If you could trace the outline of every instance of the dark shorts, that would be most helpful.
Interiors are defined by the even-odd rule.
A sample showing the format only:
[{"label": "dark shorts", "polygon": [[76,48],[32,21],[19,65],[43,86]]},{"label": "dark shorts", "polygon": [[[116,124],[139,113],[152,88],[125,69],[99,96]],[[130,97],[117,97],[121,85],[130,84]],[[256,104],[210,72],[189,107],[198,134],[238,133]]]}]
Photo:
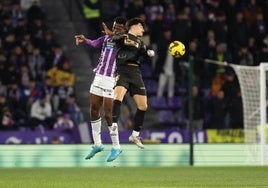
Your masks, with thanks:
[{"label": "dark shorts", "polygon": [[126,88],[130,94],[132,96],[136,94],[141,95],[145,95],[146,97],[146,91],[144,83],[142,77],[139,67],[134,66],[130,66],[126,65],[127,66],[118,67],[117,70],[116,85],[114,86],[122,86]]}]

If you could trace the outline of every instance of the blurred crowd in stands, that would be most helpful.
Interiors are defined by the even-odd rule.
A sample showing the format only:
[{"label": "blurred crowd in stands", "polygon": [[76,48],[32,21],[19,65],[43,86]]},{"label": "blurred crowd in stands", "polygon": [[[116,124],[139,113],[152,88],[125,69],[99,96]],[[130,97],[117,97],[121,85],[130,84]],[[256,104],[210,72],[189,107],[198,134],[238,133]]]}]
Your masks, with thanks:
[{"label": "blurred crowd in stands", "polygon": [[[243,115],[241,94],[237,77],[232,68],[203,63],[202,59],[207,58],[219,61],[225,61],[240,65],[255,66],[262,62],[268,62],[268,0],[80,0],[82,9],[89,28],[88,38],[93,39],[102,35],[101,30],[101,21],[106,22],[110,27],[115,16],[123,16],[127,18],[140,17],[147,23],[146,32],[142,39],[156,51],[156,57],[152,60],[144,59],[141,68],[146,86],[150,104],[160,116],[160,112],[165,111],[164,116],[166,121],[174,119],[170,124],[187,128],[188,112],[188,78],[189,58],[193,56],[194,66],[193,75],[194,85],[192,89],[194,97],[193,117],[196,129],[211,128],[243,128]],[[24,126],[34,129],[41,124],[50,129],[61,129],[65,127],[71,128],[83,121],[83,116],[76,101],[74,86],[75,76],[70,67],[70,59],[64,53],[62,48],[53,35],[53,28],[46,27],[46,14],[38,2],[34,0],[31,6],[23,10],[19,0],[1,0],[0,6],[0,129],[15,129]],[[182,41],[186,47],[186,53],[182,58],[176,59],[170,58],[168,51],[168,44],[174,40]],[[155,99],[158,106],[162,100],[165,104],[161,107],[152,105]],[[167,116],[167,110],[171,113],[172,117]],[[167,122],[163,122],[164,127]]]},{"label": "blurred crowd in stands", "polygon": [[[90,15],[87,17],[89,28],[99,28],[100,23],[95,20],[110,22],[116,16],[123,16],[127,18],[140,17],[144,19],[147,24],[146,32],[143,40],[152,48],[157,52],[155,57],[152,61],[143,60],[149,65],[142,65],[142,69],[149,99],[151,106],[157,110],[159,121],[163,115],[163,126],[166,126],[168,121],[175,126],[187,127],[188,113],[188,78],[189,58],[193,57],[194,66],[193,75],[194,85],[192,89],[194,97],[193,102],[193,116],[196,129],[211,128],[243,128],[243,114],[241,93],[237,77],[232,68],[204,63],[203,58],[206,58],[222,62],[225,61],[240,65],[252,66],[259,65],[260,62],[268,62],[268,0],[114,0],[110,1],[86,0],[82,0],[90,9],[99,10],[99,14]],[[174,40],[178,40],[183,42],[186,47],[186,55],[179,59],[174,59],[169,56],[168,49],[168,44]],[[98,36],[101,36],[100,30],[90,30]],[[178,104],[177,108],[170,108],[174,100]]]},{"label": "blurred crowd in stands", "polygon": [[62,48],[53,35],[53,30],[46,25],[46,14],[37,0],[33,0],[31,5],[26,9],[22,9],[20,0],[4,0],[0,2],[0,121],[0,130],[7,130],[17,129],[24,127],[34,130],[40,126],[47,129],[67,130],[72,128],[83,121],[83,116],[76,102],[74,87],[74,82],[75,76],[70,67],[70,59],[64,53]]}]

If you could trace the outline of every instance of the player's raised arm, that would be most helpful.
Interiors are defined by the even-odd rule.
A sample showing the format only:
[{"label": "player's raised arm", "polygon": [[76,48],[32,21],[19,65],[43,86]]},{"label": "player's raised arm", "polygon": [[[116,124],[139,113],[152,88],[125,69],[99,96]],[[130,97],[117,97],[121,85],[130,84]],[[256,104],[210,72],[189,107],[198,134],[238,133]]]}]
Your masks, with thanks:
[{"label": "player's raised arm", "polygon": [[103,27],[102,33],[106,35],[113,35],[114,34],[113,31],[110,30],[104,22],[102,22],[102,29]]}]

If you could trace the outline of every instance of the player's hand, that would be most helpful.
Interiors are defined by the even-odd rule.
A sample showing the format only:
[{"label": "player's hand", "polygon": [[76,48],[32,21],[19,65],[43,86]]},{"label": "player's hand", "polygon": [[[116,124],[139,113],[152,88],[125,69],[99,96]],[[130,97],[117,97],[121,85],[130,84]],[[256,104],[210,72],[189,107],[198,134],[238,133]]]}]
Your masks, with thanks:
[{"label": "player's hand", "polygon": [[125,33],[126,31],[126,29],[124,25],[122,24],[115,24],[113,28],[114,35],[115,34]]},{"label": "player's hand", "polygon": [[80,34],[81,35],[76,35],[74,36],[76,44],[76,45],[80,45],[79,44],[84,42],[86,39],[86,37],[84,35]]},{"label": "player's hand", "polygon": [[114,34],[107,26],[104,22],[102,22],[102,26],[103,28],[102,33],[106,35],[113,35]]},{"label": "player's hand", "polygon": [[147,50],[147,55],[150,57],[154,57],[155,55],[155,54],[154,50]]}]

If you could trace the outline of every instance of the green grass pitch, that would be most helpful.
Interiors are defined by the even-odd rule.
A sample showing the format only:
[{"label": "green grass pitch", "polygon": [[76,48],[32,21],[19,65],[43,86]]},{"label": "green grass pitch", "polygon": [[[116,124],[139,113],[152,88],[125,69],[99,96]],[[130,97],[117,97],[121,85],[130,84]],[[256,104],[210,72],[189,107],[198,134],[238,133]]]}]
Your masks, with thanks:
[{"label": "green grass pitch", "polygon": [[243,188],[249,188],[268,187],[268,167],[237,167],[231,166],[233,167],[116,167],[78,168],[0,168],[0,187],[7,188],[89,188],[174,188],[187,187],[191,188],[196,187],[201,187],[205,188],[209,187],[214,188],[224,187]]}]

